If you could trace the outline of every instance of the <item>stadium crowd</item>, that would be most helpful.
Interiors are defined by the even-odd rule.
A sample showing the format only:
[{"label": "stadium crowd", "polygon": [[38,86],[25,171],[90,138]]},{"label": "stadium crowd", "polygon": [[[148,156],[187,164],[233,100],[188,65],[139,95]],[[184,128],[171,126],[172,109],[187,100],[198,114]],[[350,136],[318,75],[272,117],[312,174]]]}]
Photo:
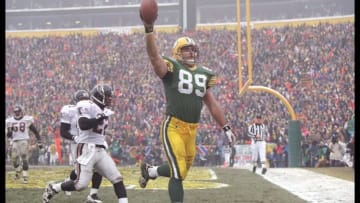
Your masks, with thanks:
[{"label": "stadium crowd", "polygon": [[[71,101],[71,95],[78,89],[90,89],[97,83],[105,81],[113,85],[116,97],[113,108],[117,112],[109,127],[109,144],[113,157],[129,165],[140,159],[148,159],[152,162],[160,162],[165,159],[161,154],[158,127],[165,111],[165,104],[161,81],[157,79],[150,66],[143,41],[144,33],[123,34],[111,33],[101,33],[93,36],[78,34],[63,36],[31,37],[22,38],[9,36],[6,40],[6,116],[11,116],[14,104],[19,103],[25,107],[25,112],[33,116],[37,127],[49,146],[54,142],[55,133],[59,126],[59,116],[60,108]],[[277,91],[288,99],[301,123],[302,143],[304,147],[313,142],[330,145],[334,133],[342,143],[349,143],[353,134],[343,127],[354,114],[354,25],[350,23],[334,24],[323,23],[315,26],[300,25],[296,27],[260,28],[252,31],[253,85],[265,86]],[[199,45],[201,63],[215,71],[218,77],[217,85],[211,89],[226,112],[233,128],[238,144],[248,144],[247,127],[256,112],[262,112],[271,136],[268,142],[279,144],[286,152],[288,120],[291,118],[284,104],[271,94],[256,92],[247,92],[239,97],[239,79],[237,51],[237,31],[212,29],[193,32],[180,33],[157,33],[159,47],[165,51],[164,55],[171,55],[171,43],[184,34],[193,38]],[[213,124],[205,107],[198,133],[198,144],[213,146],[212,150],[223,145],[224,136],[221,128]],[[242,39],[243,76],[247,76],[246,47],[246,40]],[[68,153],[64,141],[63,158]],[[40,162],[47,160],[42,157]]]}]

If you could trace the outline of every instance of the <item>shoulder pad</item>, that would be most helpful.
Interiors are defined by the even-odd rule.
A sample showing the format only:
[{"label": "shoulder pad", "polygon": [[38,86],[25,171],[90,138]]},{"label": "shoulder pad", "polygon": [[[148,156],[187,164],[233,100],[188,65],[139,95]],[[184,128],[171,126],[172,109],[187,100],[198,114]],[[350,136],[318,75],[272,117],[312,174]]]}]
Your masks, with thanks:
[{"label": "shoulder pad", "polygon": [[168,71],[173,72],[174,66],[173,62],[169,60],[164,58],[164,61],[167,67]]},{"label": "shoulder pad", "polygon": [[202,68],[210,72],[213,72],[211,69],[205,66],[202,66]]},{"label": "shoulder pad", "polygon": [[34,122],[34,118],[32,116],[26,115],[22,118],[22,120],[31,122],[32,124]]},{"label": "shoulder pad", "polygon": [[60,113],[61,112],[67,112],[71,110],[73,108],[77,106],[74,105],[64,105],[61,109]]}]

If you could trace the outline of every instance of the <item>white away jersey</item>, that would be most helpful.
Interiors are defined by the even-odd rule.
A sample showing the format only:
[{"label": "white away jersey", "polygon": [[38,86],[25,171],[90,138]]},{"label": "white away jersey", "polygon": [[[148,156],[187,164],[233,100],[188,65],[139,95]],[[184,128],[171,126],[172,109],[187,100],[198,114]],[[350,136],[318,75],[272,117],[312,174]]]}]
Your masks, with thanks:
[{"label": "white away jersey", "polygon": [[78,111],[75,105],[66,105],[64,106],[63,106],[60,112],[60,122],[70,124],[70,134],[74,136],[76,136],[79,134],[79,130],[77,127]]},{"label": "white away jersey", "polygon": [[[104,145],[105,137],[104,138],[105,132],[105,130],[108,125],[108,119],[104,119],[103,123],[98,125],[97,127],[87,130],[79,130],[79,139],[78,143],[92,143],[100,145]],[[79,116],[78,118],[85,117],[91,119],[91,118],[95,118],[100,114],[104,112],[100,107],[90,100],[83,100],[78,102],[76,106],[78,110]]]},{"label": "white away jersey", "polygon": [[20,140],[29,139],[29,128],[34,122],[34,120],[32,116],[25,115],[24,117],[19,120],[17,120],[13,117],[7,118],[6,121],[6,129],[12,128],[12,140]]}]

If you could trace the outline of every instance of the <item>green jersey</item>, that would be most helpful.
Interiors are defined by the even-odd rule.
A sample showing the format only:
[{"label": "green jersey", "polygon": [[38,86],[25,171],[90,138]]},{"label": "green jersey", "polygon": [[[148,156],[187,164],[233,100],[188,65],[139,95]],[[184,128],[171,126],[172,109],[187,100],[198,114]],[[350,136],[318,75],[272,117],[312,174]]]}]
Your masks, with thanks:
[{"label": "green jersey", "polygon": [[162,80],[164,85],[166,98],[167,102],[166,110],[166,114],[173,116],[177,118],[186,122],[193,123],[198,123],[200,119],[201,110],[203,105],[203,98],[208,88],[214,85],[216,80],[215,74],[209,69],[205,67],[197,66],[190,69],[175,60],[171,58],[163,57],[166,64],[168,68],[168,72]]}]

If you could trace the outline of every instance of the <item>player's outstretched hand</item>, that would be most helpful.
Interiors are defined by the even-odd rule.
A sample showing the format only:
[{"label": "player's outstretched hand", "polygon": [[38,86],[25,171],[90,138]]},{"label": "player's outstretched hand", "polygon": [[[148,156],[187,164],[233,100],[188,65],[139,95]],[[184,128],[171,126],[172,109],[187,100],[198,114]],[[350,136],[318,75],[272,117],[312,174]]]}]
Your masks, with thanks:
[{"label": "player's outstretched hand", "polygon": [[144,20],[144,16],[143,18],[142,13],[140,9],[140,18],[142,21],[145,29],[145,33],[151,33],[153,32],[154,24],[155,23],[150,23],[150,24],[145,22]]},{"label": "player's outstretched hand", "polygon": [[103,122],[103,120],[108,118],[108,116],[107,116],[103,113],[98,115],[97,114],[96,120],[97,118],[98,124],[102,124]]},{"label": "player's outstretched hand", "polygon": [[158,16],[158,8],[157,1],[155,0],[141,0],[139,12],[140,12],[140,18],[142,21],[144,25],[145,29],[145,33],[152,33],[153,31],[154,23],[156,20]]},{"label": "player's outstretched hand", "polygon": [[80,136],[76,135],[72,137],[74,142],[77,143],[79,143],[79,140]]}]

